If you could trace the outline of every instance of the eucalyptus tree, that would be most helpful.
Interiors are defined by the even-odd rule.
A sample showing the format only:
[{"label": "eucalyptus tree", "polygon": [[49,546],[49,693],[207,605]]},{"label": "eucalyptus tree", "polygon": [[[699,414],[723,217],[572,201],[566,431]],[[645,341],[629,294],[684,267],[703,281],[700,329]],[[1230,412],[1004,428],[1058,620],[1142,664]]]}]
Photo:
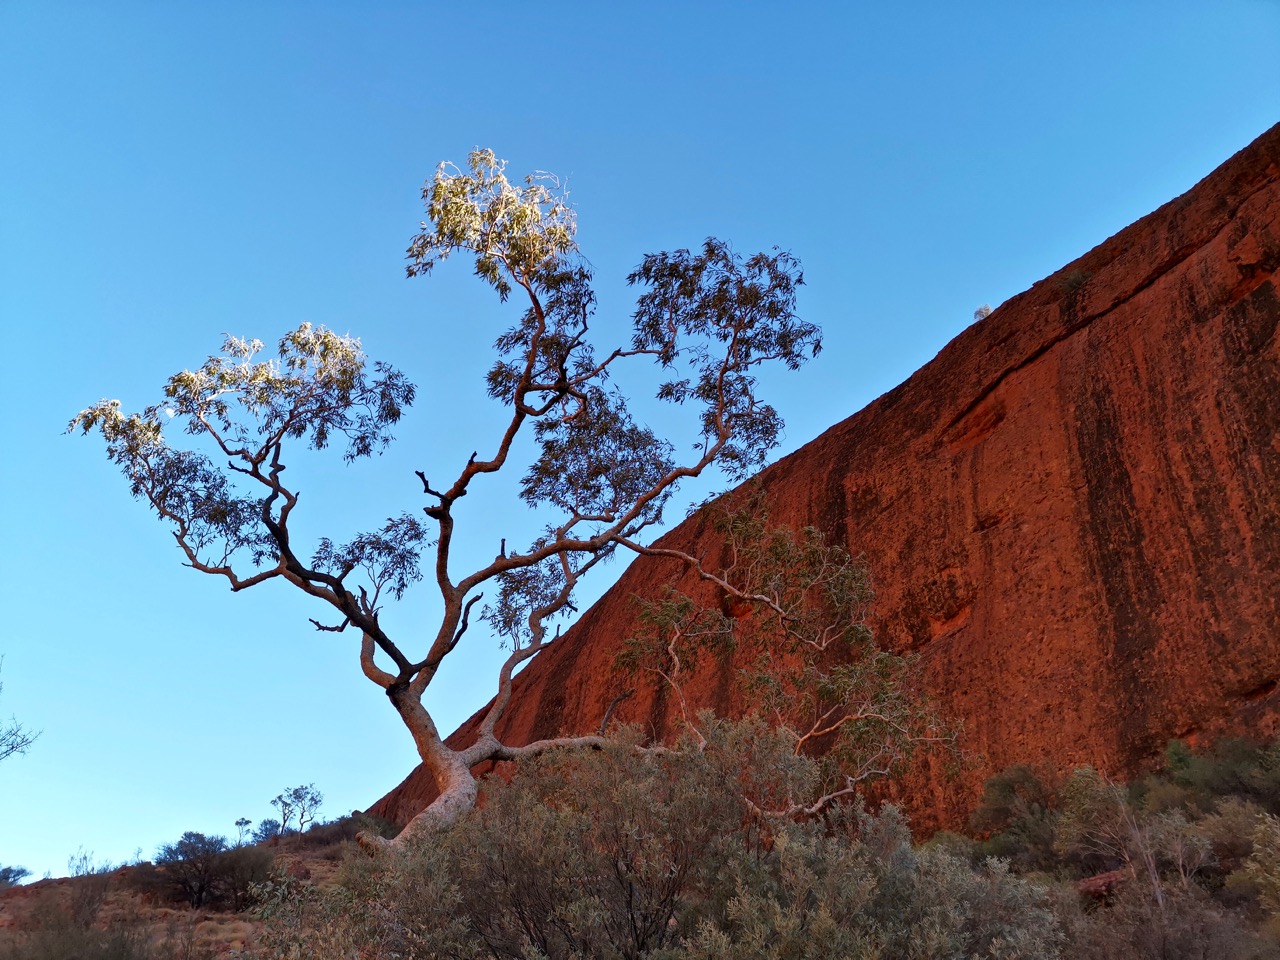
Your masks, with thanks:
[{"label": "eucalyptus tree", "polygon": [[[514,760],[557,748],[600,744],[599,736],[560,737],[520,745],[503,742],[497,727],[513,698],[513,676],[519,666],[554,643],[582,577],[620,550],[642,553],[680,482],[717,467],[733,482],[757,470],[778,440],[782,420],[757,394],[757,373],[766,365],[795,370],[820,349],[820,330],[794,313],[799,264],[783,251],[742,257],[712,238],[696,250],[648,254],[627,279],[639,291],[628,340],[604,352],[593,345],[590,326],[595,310],[592,271],[575,244],[575,216],[559,183],[546,175],[512,183],[492,151],[475,151],[464,170],[443,163],[422,190],[427,217],[408,249],[408,275],[421,276],[455,253],[471,257],[475,275],[514,309],[514,322],[498,335],[486,382],[488,396],[504,410],[501,429],[437,486],[417,472],[426,506],[342,543],[326,538],[305,546],[293,534],[299,489],[284,476],[291,451],[301,444],[319,450],[341,445],[347,462],[369,456],[391,442],[391,430],[415,398],[416,388],[392,365],[367,360],[358,341],[306,323],[284,336],[270,357],[260,341],[231,337],[202,366],[169,377],[159,402],[133,414],[106,399],[76,415],[68,429],[99,433],[138,496],[169,526],[187,565],[242,590],[279,578],[330,609],[330,617],[311,620],[318,630],[355,634],[362,673],[386,694],[439,788],[438,798],[406,827],[396,842],[449,825],[474,806],[478,791],[472,768],[483,761]],[[518,437],[533,439],[518,495],[550,521],[521,549],[501,548],[477,569],[456,569],[455,547],[463,533],[455,507],[490,475],[511,468]],[[444,660],[474,633],[478,621],[510,651],[498,670],[497,690],[470,745],[454,750],[442,738],[426,696]],[[696,442],[688,454],[634,419],[611,376],[620,364],[650,360],[661,370],[658,401],[694,408]],[[438,594],[438,618],[404,637],[385,630],[380,611],[426,574]],[[171,439],[179,426],[193,441],[184,447]],[[474,610],[489,589],[489,605]]]}]

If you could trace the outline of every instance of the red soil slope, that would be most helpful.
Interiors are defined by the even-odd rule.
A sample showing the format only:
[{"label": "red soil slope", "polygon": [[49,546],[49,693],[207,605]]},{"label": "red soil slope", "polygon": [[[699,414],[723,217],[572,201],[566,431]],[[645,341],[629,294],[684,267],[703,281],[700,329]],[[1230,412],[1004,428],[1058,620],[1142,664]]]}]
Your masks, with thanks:
[{"label": "red soil slope", "polygon": [[[1142,769],[1171,737],[1210,738],[1229,732],[1274,735],[1280,728],[1280,301],[1280,131],[1277,125],[1193,188],[977,322],[906,382],[765,471],[760,478],[776,521],[816,525],[866,556],[878,586],[873,625],[882,644],[922,655],[931,689],[945,713],[964,721],[965,747],[981,760],[956,778],[921,767],[892,789],[924,825],[958,822],[975,799],[985,776],[1017,761],[1060,770],[1088,762],[1119,776]],[[564,731],[593,732],[624,682],[611,665],[636,616],[631,596],[683,578],[671,565],[642,559],[557,643],[524,671],[502,732],[519,742]],[[421,768],[375,805],[372,811],[403,823],[435,794]],[[696,685],[700,701],[734,713],[733,666],[711,664]],[[618,716],[669,730],[669,704],[656,687],[627,700]],[[668,535],[668,542],[696,552],[716,549],[705,523],[696,516]]]}]

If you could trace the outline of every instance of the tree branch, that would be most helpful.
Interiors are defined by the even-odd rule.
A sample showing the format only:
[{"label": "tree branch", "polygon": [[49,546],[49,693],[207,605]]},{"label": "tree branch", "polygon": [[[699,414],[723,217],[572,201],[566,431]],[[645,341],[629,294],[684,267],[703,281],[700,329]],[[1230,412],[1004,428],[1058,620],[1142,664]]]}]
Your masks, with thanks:
[{"label": "tree branch", "polygon": [[345,618],[341,624],[334,626],[325,625],[313,618],[308,618],[311,623],[320,631],[329,632],[343,632],[350,624],[350,618]]},{"label": "tree branch", "polygon": [[609,722],[616,708],[623,702],[631,697],[636,691],[632,688],[614,697],[606,709],[599,728],[598,735],[602,737],[606,734]]},{"label": "tree branch", "polygon": [[375,662],[375,640],[367,631],[362,637],[360,652],[360,662],[362,670],[365,676],[385,690],[389,689],[397,681],[394,676],[378,667]]}]

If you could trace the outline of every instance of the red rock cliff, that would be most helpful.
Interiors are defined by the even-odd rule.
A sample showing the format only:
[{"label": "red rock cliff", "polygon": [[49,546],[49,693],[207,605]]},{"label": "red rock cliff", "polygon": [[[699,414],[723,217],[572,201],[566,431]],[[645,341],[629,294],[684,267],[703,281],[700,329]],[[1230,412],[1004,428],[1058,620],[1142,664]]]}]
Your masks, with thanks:
[{"label": "red rock cliff", "polygon": [[[1277,125],[1193,188],[977,322],[907,381],[760,475],[774,520],[816,525],[866,556],[878,586],[873,625],[882,644],[922,655],[931,689],[945,713],[964,721],[965,747],[982,760],[957,780],[919,769],[894,790],[924,823],[956,822],[974,801],[985,776],[1017,761],[1062,770],[1087,762],[1121,776],[1153,760],[1170,737],[1209,738],[1231,731],[1274,736],[1280,726],[1280,298],[1280,129]],[[683,578],[673,566],[642,559],[559,641],[518,677],[516,701],[501,728],[514,741],[595,729],[623,682],[612,671],[613,658],[635,621],[631,596]],[[372,809],[403,823],[435,794],[421,768]],[[668,729],[663,691],[648,689],[625,703],[618,715]],[[735,711],[731,664],[701,676],[697,694],[720,710]],[[672,544],[707,549],[709,533],[696,516],[667,536]]]}]

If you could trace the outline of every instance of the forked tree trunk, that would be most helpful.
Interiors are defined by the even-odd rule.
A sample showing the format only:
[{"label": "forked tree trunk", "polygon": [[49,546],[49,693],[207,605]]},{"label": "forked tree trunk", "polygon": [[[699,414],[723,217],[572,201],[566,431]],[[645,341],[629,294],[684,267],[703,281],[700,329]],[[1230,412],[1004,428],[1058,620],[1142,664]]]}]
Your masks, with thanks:
[{"label": "forked tree trunk", "polygon": [[417,697],[404,688],[388,690],[388,695],[415,742],[420,758],[431,774],[439,792],[435,800],[411,819],[395,838],[388,840],[361,831],[356,840],[366,849],[401,849],[415,840],[449,829],[476,806],[479,790],[479,784],[463,754],[447,746],[440,737],[434,722]]},{"label": "forked tree trunk", "polygon": [[401,846],[450,828],[475,807],[479,790],[479,783],[458,754],[444,746],[443,751],[452,756],[446,757],[447,769],[442,778],[440,767],[433,763],[427,763],[433,773],[440,792],[436,799],[418,814],[414,816],[396,837],[387,843],[393,846]]}]

